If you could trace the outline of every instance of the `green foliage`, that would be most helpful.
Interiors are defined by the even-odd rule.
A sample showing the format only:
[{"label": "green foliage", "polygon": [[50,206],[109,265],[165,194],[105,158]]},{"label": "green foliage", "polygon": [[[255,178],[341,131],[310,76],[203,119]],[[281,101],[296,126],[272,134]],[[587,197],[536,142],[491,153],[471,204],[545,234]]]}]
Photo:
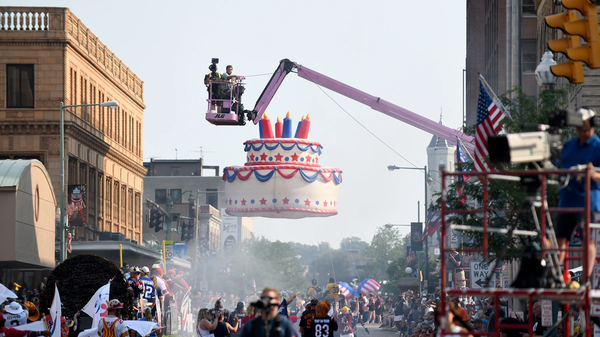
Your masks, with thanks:
[{"label": "green foliage", "polygon": [[378,227],[376,233],[372,239],[370,246],[366,249],[366,254],[368,261],[365,267],[365,272],[369,278],[372,278],[378,282],[385,280],[389,280],[388,267],[391,263],[399,258],[405,250],[399,234],[398,229],[394,228]]}]

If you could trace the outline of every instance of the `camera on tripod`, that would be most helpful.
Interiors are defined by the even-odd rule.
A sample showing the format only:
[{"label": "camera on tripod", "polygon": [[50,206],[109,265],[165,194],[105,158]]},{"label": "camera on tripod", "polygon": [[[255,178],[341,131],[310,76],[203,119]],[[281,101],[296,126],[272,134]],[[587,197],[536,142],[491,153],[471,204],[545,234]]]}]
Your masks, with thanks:
[{"label": "camera on tripod", "polygon": [[563,129],[570,126],[577,127],[583,125],[584,120],[581,113],[562,110],[549,113],[548,124],[535,125],[533,128],[537,129],[537,132],[531,132],[517,133],[498,136],[492,136],[488,138],[488,147],[490,163],[548,163],[552,158],[559,158],[563,145],[560,135]]}]

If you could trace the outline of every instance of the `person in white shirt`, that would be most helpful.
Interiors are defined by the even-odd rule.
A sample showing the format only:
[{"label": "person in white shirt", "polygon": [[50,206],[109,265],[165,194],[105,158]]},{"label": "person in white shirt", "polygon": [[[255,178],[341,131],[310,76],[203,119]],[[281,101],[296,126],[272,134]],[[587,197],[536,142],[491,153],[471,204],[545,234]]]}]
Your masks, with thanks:
[{"label": "person in white shirt", "polygon": [[108,316],[102,318],[99,323],[97,330],[98,336],[103,337],[124,337],[129,336],[129,332],[127,327],[120,317],[120,311],[123,307],[123,305],[118,299],[114,299],[109,302],[107,313],[108,311]]},{"label": "person in white shirt", "polygon": [[6,327],[13,327],[27,324],[27,320],[29,313],[27,309],[22,307],[19,303],[15,302],[11,302],[8,306],[5,307],[6,314],[4,316],[6,323]]}]

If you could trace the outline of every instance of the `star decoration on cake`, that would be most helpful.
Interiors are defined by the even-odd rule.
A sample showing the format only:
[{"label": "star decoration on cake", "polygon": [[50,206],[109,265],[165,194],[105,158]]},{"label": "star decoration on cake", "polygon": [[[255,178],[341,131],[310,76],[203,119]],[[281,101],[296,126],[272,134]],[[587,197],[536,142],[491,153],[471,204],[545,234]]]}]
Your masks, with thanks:
[{"label": "star decoration on cake", "polygon": [[327,202],[326,199],[323,203],[324,207],[327,207]]},{"label": "star decoration on cake", "polygon": [[264,153],[260,155],[260,157],[262,161],[266,161],[268,155],[265,153]]},{"label": "star decoration on cake", "polygon": [[243,206],[245,206],[247,201],[244,199],[242,199],[241,202]]},{"label": "star decoration on cake", "polygon": [[298,155],[294,153],[291,157],[293,161],[298,161],[298,157],[299,157]]},{"label": "star decoration on cake", "polygon": [[232,202],[232,199],[229,199],[229,203],[231,206]]},{"label": "star decoration on cake", "polygon": [[307,155],[306,160],[307,163],[310,163],[311,157],[310,155]]},{"label": "star decoration on cake", "polygon": [[286,196],[283,200],[282,198],[283,204],[289,204],[289,202],[290,198],[289,200]]},{"label": "star decoration on cake", "polygon": [[279,153],[278,154],[274,156],[276,160],[277,161],[281,161],[283,156]]},{"label": "star decoration on cake", "polygon": [[310,206],[311,201],[308,199],[307,199],[304,201],[305,205],[306,206]]},{"label": "star decoration on cake", "polygon": [[261,205],[266,205],[267,200],[263,198],[260,200]]}]

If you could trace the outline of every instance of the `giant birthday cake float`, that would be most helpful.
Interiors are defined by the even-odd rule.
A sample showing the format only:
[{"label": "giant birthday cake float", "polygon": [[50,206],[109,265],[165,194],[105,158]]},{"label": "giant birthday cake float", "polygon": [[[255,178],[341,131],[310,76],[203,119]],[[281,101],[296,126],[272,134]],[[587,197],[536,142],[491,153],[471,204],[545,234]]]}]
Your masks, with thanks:
[{"label": "giant birthday cake float", "polygon": [[323,147],[320,143],[307,139],[311,123],[310,116],[300,121],[294,137],[292,139],[292,121],[288,113],[282,124],[278,117],[274,134],[269,120],[265,113],[259,122],[260,139],[254,139],[244,142],[244,150],[246,154],[246,162],[243,167],[233,166],[224,168],[223,180],[225,180],[226,213],[233,216],[238,216],[299,219],[306,217],[322,217],[336,215],[339,185],[342,181],[341,170],[336,168],[325,168],[319,165]]}]

